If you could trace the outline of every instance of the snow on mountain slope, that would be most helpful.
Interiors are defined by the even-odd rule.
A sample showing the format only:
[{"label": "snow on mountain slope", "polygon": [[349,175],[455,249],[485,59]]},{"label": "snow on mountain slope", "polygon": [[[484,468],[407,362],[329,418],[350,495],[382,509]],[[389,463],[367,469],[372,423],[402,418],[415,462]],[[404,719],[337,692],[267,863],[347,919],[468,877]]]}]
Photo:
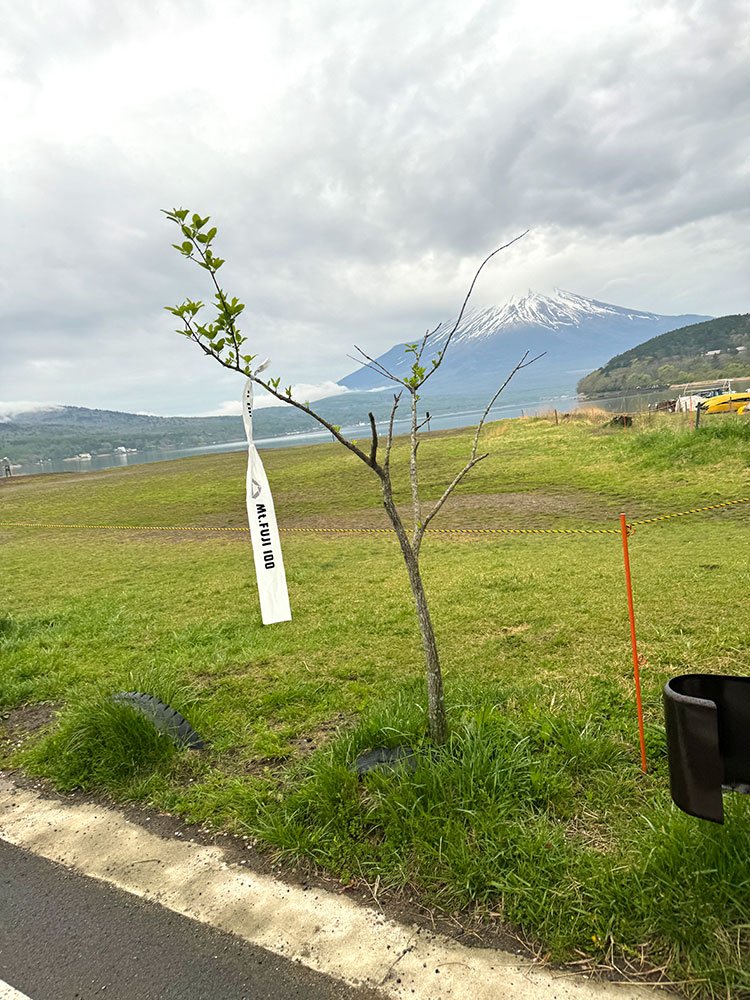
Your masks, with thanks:
[{"label": "snow on mountain slope", "polygon": [[458,340],[469,340],[494,335],[502,329],[532,325],[554,330],[567,326],[572,327],[591,317],[626,317],[631,320],[659,320],[658,314],[625,309],[558,289],[551,296],[545,296],[530,290],[525,297],[511,299],[506,305],[482,310],[474,310],[464,321],[458,333]]},{"label": "snow on mountain slope", "polygon": [[[532,292],[502,305],[468,311],[452,340],[445,363],[430,382],[433,389],[462,392],[476,388],[483,390],[503,376],[527,350],[533,355],[545,352],[545,356],[530,371],[536,384],[559,383],[567,372],[573,388],[581,369],[594,369],[614,355],[658,334],[706,319],[697,315],[669,316],[613,305],[556,288],[550,296]],[[350,389],[372,388],[387,383],[383,377],[365,367],[342,378],[340,384]],[[396,375],[406,375],[413,358],[405,353],[403,343],[392,348],[377,360]],[[431,340],[424,357],[429,360],[445,342],[453,325],[453,321],[443,325]]]}]

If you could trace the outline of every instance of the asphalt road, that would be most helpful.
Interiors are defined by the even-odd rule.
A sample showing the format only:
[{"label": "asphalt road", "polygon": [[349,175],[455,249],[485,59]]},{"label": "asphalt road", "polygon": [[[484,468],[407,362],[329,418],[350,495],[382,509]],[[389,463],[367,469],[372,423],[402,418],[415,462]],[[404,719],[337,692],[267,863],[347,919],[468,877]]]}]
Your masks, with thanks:
[{"label": "asphalt road", "polygon": [[76,1000],[95,997],[111,1000],[329,1000],[380,1000],[371,990],[352,989],[329,978],[236,938],[38,857],[0,840],[0,1000],[6,984],[34,1000]]}]

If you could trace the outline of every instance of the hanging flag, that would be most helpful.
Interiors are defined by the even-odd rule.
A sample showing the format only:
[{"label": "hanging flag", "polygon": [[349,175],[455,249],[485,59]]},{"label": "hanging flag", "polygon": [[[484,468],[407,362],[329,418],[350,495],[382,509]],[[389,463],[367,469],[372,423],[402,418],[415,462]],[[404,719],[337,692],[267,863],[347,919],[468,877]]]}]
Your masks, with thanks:
[{"label": "hanging flag", "polygon": [[243,395],[243,417],[248,446],[247,488],[246,497],[249,526],[255,566],[263,625],[292,620],[278,529],[273,501],[266,474],[252,437],[252,423],[253,391],[252,380],[248,378]]}]

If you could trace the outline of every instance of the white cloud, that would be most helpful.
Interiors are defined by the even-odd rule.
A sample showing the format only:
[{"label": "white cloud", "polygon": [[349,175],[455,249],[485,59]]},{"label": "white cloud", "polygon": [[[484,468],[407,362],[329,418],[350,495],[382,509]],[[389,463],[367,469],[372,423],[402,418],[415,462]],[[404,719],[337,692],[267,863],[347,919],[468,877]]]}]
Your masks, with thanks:
[{"label": "white cloud", "polygon": [[62,407],[52,405],[45,403],[26,401],[0,401],[0,420],[7,421],[19,415],[32,412],[40,412],[59,409]]},{"label": "white cloud", "polygon": [[661,313],[726,313],[747,310],[747,166],[750,147],[750,8],[738,0],[715,4],[677,0],[499,0],[495,3],[410,0],[253,4],[232,0],[140,0],[104,5],[87,0],[59,0],[54,4],[5,4],[0,52],[0,187],[9,260],[0,273],[0,370],[15,394],[61,403],[164,413],[205,411],[237,390],[237,381],[175,335],[162,307],[188,296],[211,299],[210,283],[170,248],[171,233],[159,210],[178,204],[213,216],[226,264],[220,275],[229,292],[245,301],[250,351],[273,356],[273,373],[288,382],[316,384],[346,375],[353,343],[375,355],[455,313],[476,262],[491,248],[528,226],[533,233],[482,275],[478,301],[499,303],[531,286],[543,292],[555,286]]},{"label": "white cloud", "polygon": [[[332,381],[328,380],[317,384],[299,383],[292,385],[292,397],[301,402],[311,402],[347,393],[349,390]],[[200,415],[209,416],[241,415],[242,411],[241,400],[224,400],[214,409]],[[259,409],[285,405],[263,390],[256,390],[254,394],[254,409]]]}]

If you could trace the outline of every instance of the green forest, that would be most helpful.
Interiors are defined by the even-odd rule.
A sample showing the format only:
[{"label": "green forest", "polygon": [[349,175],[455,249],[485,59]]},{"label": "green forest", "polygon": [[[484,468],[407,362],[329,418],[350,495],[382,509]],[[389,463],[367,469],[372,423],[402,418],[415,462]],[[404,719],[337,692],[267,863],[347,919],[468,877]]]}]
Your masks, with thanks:
[{"label": "green forest", "polygon": [[661,389],[679,383],[703,380],[750,377],[750,314],[725,316],[685,327],[659,335],[611,359],[607,364],[584,377],[578,384],[578,392],[590,396],[622,391]]},{"label": "green forest", "polygon": [[[42,459],[64,459],[82,452],[98,455],[112,454],[119,446],[139,451],[181,449],[244,441],[245,434],[241,416],[167,417],[70,406],[60,406],[18,414],[11,419],[0,420],[0,457],[7,455],[14,462],[32,462]],[[356,423],[372,408],[378,419],[386,418],[392,398],[386,394],[348,392],[341,396],[320,401],[319,409],[329,419],[342,425]],[[308,432],[318,428],[313,419],[292,407],[275,406],[256,409],[254,420],[256,439]]]}]

